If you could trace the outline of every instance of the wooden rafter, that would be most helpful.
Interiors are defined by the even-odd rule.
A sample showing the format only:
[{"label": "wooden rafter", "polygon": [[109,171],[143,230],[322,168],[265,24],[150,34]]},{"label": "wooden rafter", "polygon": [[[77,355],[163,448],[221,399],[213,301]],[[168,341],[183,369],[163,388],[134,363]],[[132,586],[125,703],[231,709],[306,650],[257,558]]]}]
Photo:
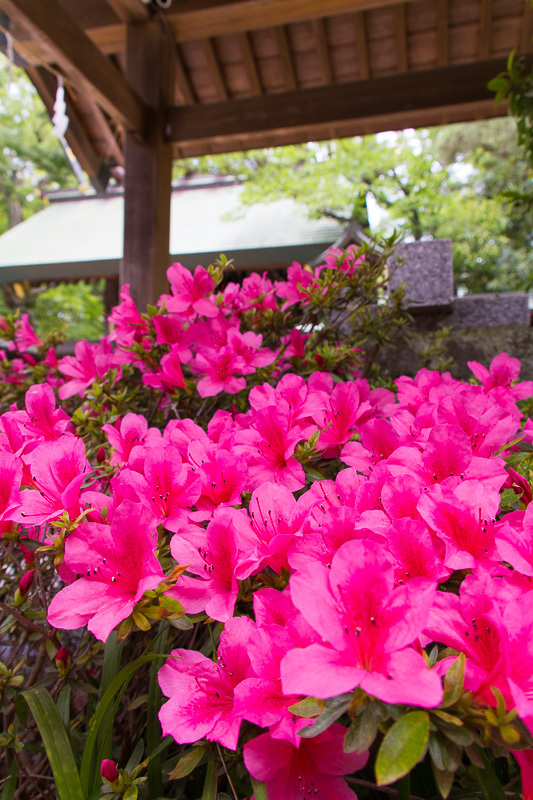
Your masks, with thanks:
[{"label": "wooden rafter", "polygon": [[491,37],[492,27],[493,5],[493,0],[481,0],[481,4],[479,24],[479,39],[478,54],[479,58],[489,58],[491,51]]},{"label": "wooden rafter", "polygon": [[321,68],[323,85],[327,85],[333,83],[333,71],[325,23],[323,19],[317,18],[312,21],[314,34]]},{"label": "wooden rafter", "polygon": [[405,4],[401,3],[395,7],[396,46],[397,60],[397,72],[404,73],[408,71],[408,48],[407,37],[406,14]]},{"label": "wooden rafter", "polygon": [[493,95],[487,88],[488,81],[505,68],[506,60],[495,59],[488,61],[416,72],[416,82],[412,73],[398,74],[382,78],[303,90],[188,108],[171,109],[169,113],[169,139],[181,145],[196,141],[213,140],[271,132],[298,131],[300,136],[307,127],[338,125],[356,120],[383,116],[385,107],[387,115],[472,104],[493,99]]},{"label": "wooden rafter", "polygon": [[297,83],[293,60],[288,40],[288,35],[284,26],[279,26],[275,31],[279,55],[282,65],[282,69],[287,91],[295,90],[297,87]]},{"label": "wooden rafter", "polygon": [[183,105],[194,105],[196,102],[196,96],[189,77],[183,57],[181,53],[179,45],[176,45],[175,60],[176,84],[176,94],[177,92],[179,102]]},{"label": "wooden rafter", "polygon": [[149,19],[150,13],[147,6],[142,3],[141,0],[105,0],[122,22],[143,21]]},{"label": "wooden rafter", "polygon": [[177,38],[182,41],[239,32],[261,29],[324,17],[325,12],[329,16],[381,7],[399,2],[401,0],[328,0],[326,4],[323,0],[270,0],[263,2],[256,0],[190,0],[183,8],[172,9],[167,16]]},{"label": "wooden rafter", "polygon": [[522,26],[521,44],[520,53],[531,53],[533,49],[533,6],[529,3],[524,3],[523,19]]},{"label": "wooden rafter", "polygon": [[31,30],[33,35],[43,42],[50,51],[52,59],[56,61],[68,77],[79,85],[80,89],[93,96],[108,113],[129,129],[142,135],[145,124],[145,107],[141,100],[126,82],[121,74],[109,60],[66,13],[56,0],[0,0],[0,6],[7,14],[10,20],[18,23]]},{"label": "wooden rafter", "polygon": [[370,76],[370,64],[367,39],[365,15],[365,11],[359,11],[353,15],[356,49],[356,53],[358,68],[358,76],[360,80],[367,80]]},{"label": "wooden rafter", "polygon": [[237,35],[242,59],[245,67],[251,92],[257,95],[262,94],[262,88],[261,81],[252,48],[248,32],[242,32]]},{"label": "wooden rafter", "polygon": [[437,0],[436,12],[437,16],[437,66],[444,67],[448,65],[449,61],[449,0]]},{"label": "wooden rafter", "polygon": [[218,100],[227,100],[229,96],[221,66],[216,53],[214,44],[211,39],[206,39],[202,41],[202,48],[207,64],[209,73],[215,87]]}]

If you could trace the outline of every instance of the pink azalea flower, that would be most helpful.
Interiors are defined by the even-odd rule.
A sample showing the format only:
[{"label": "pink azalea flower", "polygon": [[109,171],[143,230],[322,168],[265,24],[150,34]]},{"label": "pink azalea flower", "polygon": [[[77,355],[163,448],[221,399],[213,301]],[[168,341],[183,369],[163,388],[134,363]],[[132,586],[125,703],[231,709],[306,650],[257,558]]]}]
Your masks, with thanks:
[{"label": "pink azalea flower", "polygon": [[142,377],[143,383],[161,391],[173,392],[178,388],[183,388],[185,385],[185,380],[181,368],[181,358],[182,348],[178,345],[173,345],[168,353],[161,358],[159,368],[154,372],[145,372]]},{"label": "pink azalea flower", "polygon": [[249,628],[254,625],[247,617],[229,619],[220,638],[216,663],[197,652],[183,649],[172,650],[171,657],[159,671],[158,680],[163,693],[171,699],[160,709],[159,716],[164,735],[171,735],[179,744],[195,742],[204,737],[211,741],[216,741],[231,749],[236,749],[243,715],[234,705],[234,689],[250,673],[250,662],[247,650]]},{"label": "pink azalea flower", "polygon": [[37,439],[52,440],[57,439],[64,434],[73,430],[70,418],[61,408],[56,408],[55,396],[52,388],[46,384],[39,384],[30,387],[25,396],[25,410],[16,412],[16,419],[24,428],[27,435]]},{"label": "pink azalea flower", "polygon": [[0,451],[0,534],[10,530],[14,527],[11,521],[13,515],[20,507],[20,492],[19,492],[22,476],[22,463],[19,458],[6,451]]},{"label": "pink azalea flower", "polygon": [[233,348],[227,345],[218,351],[208,348],[195,356],[195,367],[198,372],[205,375],[198,381],[197,390],[201,397],[212,397],[223,391],[229,394],[235,394],[245,388],[246,384],[245,377],[236,377],[235,373],[241,374],[246,373],[246,364],[243,358],[235,353]]},{"label": "pink azalea flower", "polygon": [[73,436],[54,441],[41,443],[28,455],[23,458],[31,472],[32,485],[37,488],[23,491],[20,496],[21,506],[14,517],[18,522],[35,525],[57,519],[66,511],[71,519],[76,519],[80,513],[80,490],[82,484],[91,471],[90,465],[86,458],[83,441]]},{"label": "pink azalea flower", "polygon": [[292,493],[284,487],[269,483],[264,483],[254,491],[250,500],[249,511],[252,521],[249,540],[249,562],[255,573],[268,566],[279,573],[282,568],[288,569],[287,551],[293,540],[296,533],[300,531],[304,522],[303,517],[296,506],[296,502]]},{"label": "pink azalea flower", "polygon": [[265,782],[268,797],[277,800],[290,800],[309,795],[321,800],[357,800],[357,796],[347,785],[341,776],[354,773],[364,767],[368,758],[368,752],[345,754],[343,750],[343,742],[346,729],[338,724],[333,724],[323,733],[313,738],[300,740],[299,748],[289,741],[273,738],[268,732],[244,744],[244,761],[249,772],[255,779]]},{"label": "pink azalea flower", "polygon": [[[187,523],[190,507],[194,506],[200,495],[201,489],[201,480],[191,469],[189,465],[183,463],[178,453],[172,447],[146,447],[144,451],[143,467],[144,477],[139,476],[140,480],[138,491],[139,496],[151,510],[156,517],[157,524],[163,524],[167,530],[174,532],[178,531],[181,525]],[[130,470],[124,470],[121,474],[121,479],[128,481],[128,476],[132,474]]]},{"label": "pink azalea flower", "polygon": [[454,569],[472,569],[478,561],[485,561],[496,558],[494,535],[494,521],[499,508],[500,498],[499,493],[477,481],[464,481],[453,490],[442,485],[435,485],[423,494],[418,504],[418,509],[421,516],[438,537],[445,543],[446,551],[443,561],[445,566]]},{"label": "pink azalea flower", "polygon": [[338,456],[342,448],[354,433],[358,424],[362,422],[372,410],[371,404],[367,401],[362,402],[357,385],[353,383],[339,383],[334,388],[329,399],[328,406],[324,414],[319,419],[315,418],[320,428],[326,429],[320,433],[317,446],[319,449],[324,448],[324,458],[332,458]]},{"label": "pink azalea flower", "polygon": [[197,511],[192,513],[190,518],[198,522],[211,518],[215,510],[241,504],[241,493],[246,490],[248,473],[246,461],[242,458],[205,441],[192,441],[188,448],[188,459],[201,482],[201,493],[196,502]]},{"label": "pink azalea flower", "polygon": [[280,625],[269,625],[258,628],[252,622],[247,646],[253,672],[235,688],[235,707],[245,719],[262,727],[271,727],[271,734],[276,738],[290,739],[295,746],[300,742],[296,732],[300,729],[299,720],[289,711],[289,707],[302,699],[301,695],[290,695],[283,693],[281,685],[280,666],[283,656],[296,645],[289,633]]},{"label": "pink azalea flower", "polygon": [[188,564],[188,571],[197,577],[182,576],[176,585],[166,592],[181,603],[187,612],[196,613],[205,610],[209,616],[222,622],[226,622],[232,617],[239,590],[238,579],[243,579],[249,576],[252,570],[246,563],[243,567],[242,545],[249,537],[249,520],[245,513],[233,509],[222,511],[211,521],[206,530],[191,526],[191,532],[182,532],[171,539],[171,552],[178,564]]},{"label": "pink azalea flower", "polygon": [[331,570],[317,563],[307,565],[291,577],[290,585],[293,602],[310,624],[322,637],[325,643],[290,651],[281,665],[283,691],[327,698],[352,690],[358,686],[370,694],[386,702],[432,707],[438,705],[442,697],[442,686],[437,674],[428,669],[421,654],[410,646],[417,639],[426,623],[435,594],[436,584],[423,578],[414,579],[394,589],[394,571],[381,546],[369,541],[354,540],[341,546],[332,560]]},{"label": "pink azalea flower", "polygon": [[295,262],[287,269],[287,281],[275,282],[275,291],[277,296],[287,301],[282,306],[281,310],[284,311],[292,305],[299,303],[305,304],[307,300],[306,288],[319,286],[312,272],[305,269],[301,264]]},{"label": "pink azalea flower", "polygon": [[24,350],[32,346],[41,346],[42,342],[37,335],[29,322],[29,314],[22,314],[20,321],[15,323],[15,345],[18,350]]},{"label": "pink azalea flower", "polygon": [[75,346],[75,356],[65,356],[58,364],[59,371],[72,379],[59,388],[59,396],[62,401],[76,394],[83,395],[84,390],[90,386],[96,381],[103,378],[111,369],[118,367],[123,358],[113,353],[108,342],[104,338],[100,344],[91,344],[86,341],[77,342]]},{"label": "pink azalea flower", "polygon": [[506,389],[508,394],[518,400],[530,397],[533,392],[533,382],[529,381],[516,384],[520,371],[521,365],[518,359],[509,357],[508,353],[499,353],[492,361],[489,369],[474,361],[467,362],[469,367],[477,379],[482,383],[485,393],[488,393],[494,390]]},{"label": "pink azalea flower", "polygon": [[512,755],[514,756],[520,767],[522,783],[522,792],[523,800],[533,800],[533,750],[524,750],[520,751],[511,751]]},{"label": "pink azalea flower", "polygon": [[151,512],[141,504],[124,501],[114,513],[111,526],[94,523],[83,523],[65,540],[65,564],[71,571],[83,576],[64,588],[53,598],[48,610],[48,622],[56,628],[71,630],[87,625],[88,629],[101,641],[106,641],[113,629],[131,614],[136,603],[140,601],[146,591],[155,589],[165,577],[155,553],[157,542],[156,522]]},{"label": "pink azalea flower", "polygon": [[117,341],[120,345],[128,347],[137,341],[142,341],[143,337],[149,333],[149,327],[147,321],[143,319],[134,302],[131,297],[129,283],[122,286],[120,293],[120,303],[112,309],[109,319],[110,326],[112,330],[109,336],[109,341]]},{"label": "pink azalea flower", "polygon": [[303,468],[299,462],[292,457],[298,443],[303,437],[300,427],[292,427],[290,410],[286,402],[281,401],[278,405],[259,409],[255,414],[253,428],[239,432],[235,436],[235,451],[246,458],[249,467],[250,489],[255,489],[262,483],[270,481],[284,486],[293,492],[305,486],[305,478]]},{"label": "pink azalea flower", "polygon": [[122,418],[117,419],[114,425],[107,423],[102,426],[102,430],[106,433],[109,442],[115,451],[110,458],[110,464],[124,464],[128,462],[133,448],[149,444],[161,442],[161,432],[155,428],[149,428],[146,418],[142,415],[129,412]]},{"label": "pink azalea flower", "polygon": [[183,321],[179,316],[158,314],[154,316],[152,320],[156,333],[156,341],[160,344],[165,344],[173,346],[174,351],[179,359],[182,363],[188,363],[192,357],[192,353],[190,347],[192,343],[192,338],[189,332],[191,330],[183,327]]},{"label": "pink azalea flower", "polygon": [[196,314],[210,318],[218,316],[219,310],[212,300],[211,295],[216,283],[205,268],[199,265],[195,269],[194,275],[181,264],[175,263],[167,271],[167,276],[171,287],[172,295],[162,295],[160,302],[165,301],[168,312],[187,315]]}]

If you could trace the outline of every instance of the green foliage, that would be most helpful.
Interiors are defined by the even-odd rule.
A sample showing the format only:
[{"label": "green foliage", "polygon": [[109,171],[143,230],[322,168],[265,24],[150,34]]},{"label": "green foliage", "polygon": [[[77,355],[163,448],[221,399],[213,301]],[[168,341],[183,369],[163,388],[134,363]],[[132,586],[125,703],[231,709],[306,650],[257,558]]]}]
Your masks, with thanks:
[{"label": "green foliage", "polygon": [[41,337],[60,329],[64,334],[65,338],[73,340],[87,339],[92,340],[97,339],[104,335],[104,310],[103,305],[104,279],[95,284],[81,281],[75,283],[61,284],[41,292],[30,298],[29,307],[37,332]]},{"label": "green foliage", "polygon": [[430,726],[430,719],[427,711],[413,711],[401,717],[388,731],[381,745],[376,761],[376,778],[378,785],[387,785],[408,774],[423,757],[428,745]]},{"label": "green foliage", "polygon": [[52,127],[47,113],[35,90],[22,70],[10,64],[6,58],[0,54],[0,140],[2,144],[0,151],[0,234],[43,207],[42,191],[48,189],[77,184],[60,143],[52,132]]},{"label": "green foliage", "polygon": [[408,132],[306,144],[190,160],[176,164],[175,175],[186,175],[196,171],[211,174],[233,174],[244,180],[243,203],[273,201],[283,197],[293,198],[307,207],[310,217],[331,217],[342,222],[355,221],[368,231],[370,211],[378,207],[381,219],[372,230],[377,235],[389,234],[392,226],[403,237],[414,239],[452,237],[456,285],[473,292],[527,289],[531,282],[533,259],[531,252],[531,221],[515,203],[510,192],[520,193],[529,185],[530,177],[525,150],[516,141],[516,125],[513,120],[504,119]]}]

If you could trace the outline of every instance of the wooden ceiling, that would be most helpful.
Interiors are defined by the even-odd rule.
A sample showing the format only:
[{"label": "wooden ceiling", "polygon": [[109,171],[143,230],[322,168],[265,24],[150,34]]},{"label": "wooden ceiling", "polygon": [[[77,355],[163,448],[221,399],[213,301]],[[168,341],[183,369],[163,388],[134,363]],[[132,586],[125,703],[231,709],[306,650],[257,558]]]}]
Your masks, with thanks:
[{"label": "wooden ceiling", "polygon": [[510,50],[530,54],[533,25],[532,3],[521,0],[274,0],[174,0],[170,9],[161,11],[154,0],[150,7],[139,0],[0,0],[2,23],[48,109],[52,109],[59,74],[63,75],[67,91],[67,112],[70,122],[66,138],[96,186],[105,183],[110,166],[124,164],[124,132],[137,131],[142,138],[147,107],[126,81],[127,30],[157,16],[174,50],[173,100],[166,109],[165,136],[172,141],[174,158],[205,154],[488,117],[498,113],[485,83],[502,68]]}]

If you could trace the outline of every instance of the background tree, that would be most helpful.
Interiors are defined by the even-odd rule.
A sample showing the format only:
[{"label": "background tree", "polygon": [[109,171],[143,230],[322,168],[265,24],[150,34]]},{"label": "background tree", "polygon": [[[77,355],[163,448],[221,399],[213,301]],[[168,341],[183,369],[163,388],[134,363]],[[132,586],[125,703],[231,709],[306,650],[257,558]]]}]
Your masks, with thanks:
[{"label": "background tree", "polygon": [[[33,86],[24,73],[0,54],[0,140],[2,144],[0,151],[0,234],[13,227],[46,205],[45,191],[77,185],[76,180],[60,142],[52,132],[52,126],[46,110]],[[105,333],[102,296],[103,288],[98,284],[86,284],[82,282],[65,284],[50,288],[46,286],[32,287],[24,283],[9,287],[4,285],[0,300],[0,314],[18,308],[31,313],[32,319],[40,335],[61,329],[67,338],[97,338]]]},{"label": "background tree", "polygon": [[327,216],[343,221],[356,221],[368,230],[372,210],[378,209],[380,220],[372,229],[378,235],[396,229],[408,239],[452,237],[456,285],[470,292],[498,291],[530,287],[533,264],[530,253],[530,220],[502,193],[512,187],[519,189],[530,181],[530,169],[523,149],[517,142],[515,121],[510,118],[399,133],[300,145],[178,162],[175,174],[184,175],[196,172],[239,175],[245,182],[242,202],[249,203],[291,197],[306,205],[311,217]]}]

